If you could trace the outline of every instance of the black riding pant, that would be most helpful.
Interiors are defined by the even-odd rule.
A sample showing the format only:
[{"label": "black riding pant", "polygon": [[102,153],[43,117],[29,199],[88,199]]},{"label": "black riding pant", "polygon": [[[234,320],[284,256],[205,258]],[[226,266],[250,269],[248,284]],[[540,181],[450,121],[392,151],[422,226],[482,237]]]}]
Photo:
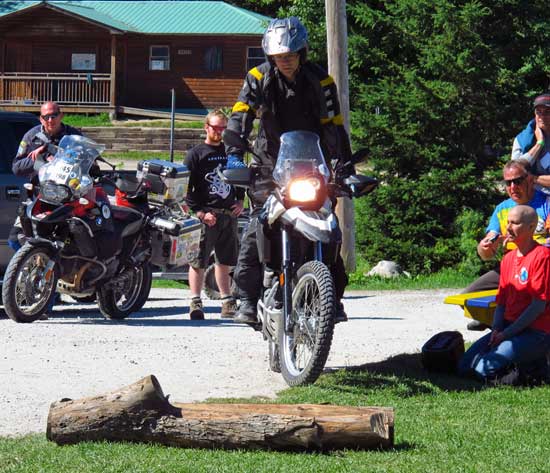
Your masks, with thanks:
[{"label": "black riding pant", "polygon": [[[263,268],[259,258],[256,232],[258,224],[258,216],[261,211],[261,207],[256,209],[251,213],[248,227],[242,236],[239,255],[233,278],[236,284],[240,298],[255,302],[260,298],[263,281]],[[345,288],[348,283],[348,279],[342,259],[339,254],[334,264],[329,267],[334,282],[337,301],[340,301],[343,296]]]}]

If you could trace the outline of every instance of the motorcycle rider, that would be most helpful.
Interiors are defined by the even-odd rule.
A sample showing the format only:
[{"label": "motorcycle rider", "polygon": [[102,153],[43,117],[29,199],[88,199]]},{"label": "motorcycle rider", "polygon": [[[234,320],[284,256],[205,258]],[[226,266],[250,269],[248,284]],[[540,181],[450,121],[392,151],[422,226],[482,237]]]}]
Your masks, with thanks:
[{"label": "motorcycle rider", "polygon": [[[269,194],[269,182],[276,162],[282,133],[298,130],[311,131],[319,135],[322,149],[327,161],[341,156],[348,165],[344,170],[348,175],[355,173],[350,161],[351,153],[349,138],[343,124],[336,86],[332,77],[320,66],[308,61],[308,32],[297,17],[275,19],[270,22],[263,36],[262,45],[267,61],[248,72],[228,123],[228,129],[247,139],[252,129],[254,118],[259,117],[259,128],[253,151],[259,156],[252,158],[251,167],[258,168],[259,174],[248,190],[252,208],[250,224],[241,241],[241,247],[234,275],[241,302],[234,321],[257,324],[257,302],[261,293],[262,277],[262,266],[259,260],[256,238],[256,229],[262,206]],[[342,260],[339,255],[337,261],[330,269],[334,278],[337,300],[341,300],[348,281]],[[227,144],[228,168],[242,165],[244,150]],[[348,320],[340,301],[337,306],[337,321]]]},{"label": "motorcycle rider", "polygon": [[[37,159],[50,160],[51,156],[48,152],[48,143],[58,145],[60,140],[67,135],[81,135],[81,132],[77,129],[62,123],[63,114],[58,104],[50,101],[45,103],[41,106],[40,117],[41,124],[30,129],[23,137],[12,165],[12,170],[15,176],[24,176],[28,177],[29,181],[34,184],[38,184],[38,175],[35,169],[35,163]],[[18,236],[22,231],[17,218],[14,226],[10,232],[8,243],[10,247],[16,251],[21,247]]]}]

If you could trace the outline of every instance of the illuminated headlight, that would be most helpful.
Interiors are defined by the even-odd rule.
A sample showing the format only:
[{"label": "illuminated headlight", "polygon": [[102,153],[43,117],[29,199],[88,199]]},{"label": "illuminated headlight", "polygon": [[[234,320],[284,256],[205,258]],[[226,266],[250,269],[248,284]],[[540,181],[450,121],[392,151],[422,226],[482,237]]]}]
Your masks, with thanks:
[{"label": "illuminated headlight", "polygon": [[290,201],[297,202],[309,202],[317,200],[317,194],[321,186],[321,181],[317,178],[308,178],[306,179],[299,179],[291,181],[288,187],[288,197]]},{"label": "illuminated headlight", "polygon": [[69,189],[65,186],[47,182],[41,189],[41,193],[44,200],[52,202],[63,202],[69,199],[71,193]]}]

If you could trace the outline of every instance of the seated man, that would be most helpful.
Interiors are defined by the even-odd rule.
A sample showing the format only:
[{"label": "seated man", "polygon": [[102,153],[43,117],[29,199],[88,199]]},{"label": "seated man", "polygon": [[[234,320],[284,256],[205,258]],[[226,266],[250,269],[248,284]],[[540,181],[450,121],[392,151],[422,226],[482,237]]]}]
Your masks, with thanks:
[{"label": "seated man", "polygon": [[[474,343],[463,356],[459,364],[459,373],[465,375],[473,374],[481,380],[490,382],[515,384],[521,374],[529,373],[535,367],[547,370],[546,354],[550,348],[550,263],[550,249],[537,243],[533,238],[538,220],[537,214],[531,206],[519,205],[512,208],[508,214],[506,242],[513,242],[517,247],[505,255],[501,264],[501,272],[492,331]],[[540,376],[546,377],[547,373],[541,371]]]},{"label": "seated man", "polygon": [[[513,242],[505,239],[507,231],[507,216],[511,209],[518,205],[527,205],[535,209],[538,219],[533,238],[541,244],[545,244],[548,231],[547,224],[550,219],[550,197],[542,192],[535,189],[534,177],[529,170],[529,164],[524,158],[507,162],[503,169],[503,179],[509,198],[498,204],[493,213],[486,229],[486,235],[478,244],[477,251],[482,260],[489,261],[496,256],[500,247],[504,246],[505,252],[515,248]],[[494,269],[484,274],[465,289],[463,293],[475,292],[496,289],[499,283],[500,268],[497,263]],[[477,321],[468,323],[468,330],[484,330],[488,327]]]},{"label": "seated man", "polygon": [[515,160],[518,159],[526,159],[529,163],[532,172],[535,176],[536,188],[550,195],[550,93],[543,93],[535,98],[533,104],[534,116],[523,131],[514,138],[511,158]]}]

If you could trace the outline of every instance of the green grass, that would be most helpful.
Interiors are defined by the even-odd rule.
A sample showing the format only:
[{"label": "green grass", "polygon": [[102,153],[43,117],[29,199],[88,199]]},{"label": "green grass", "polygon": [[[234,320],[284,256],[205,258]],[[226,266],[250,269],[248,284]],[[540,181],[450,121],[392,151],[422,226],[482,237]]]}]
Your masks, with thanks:
[{"label": "green grass", "polygon": [[[99,114],[86,115],[84,114],[65,114],[63,120],[64,123],[78,128],[103,126],[108,127],[114,126],[107,113],[101,113]],[[170,128],[170,120],[118,120],[115,126],[159,128]],[[187,121],[177,120],[173,123],[175,128],[185,128],[202,129],[204,126],[204,120]]]},{"label": "green grass", "polygon": [[346,289],[377,290],[410,290],[452,288],[463,288],[469,285],[477,276],[466,275],[452,269],[440,271],[438,273],[408,277],[404,275],[396,278],[384,278],[377,276],[365,276],[365,273],[370,269],[365,261],[358,260],[357,270],[349,275],[349,284]]},{"label": "green grass", "polygon": [[[350,283],[346,289],[349,290],[425,290],[434,289],[463,288],[469,285],[475,278],[475,276],[467,276],[451,270],[443,271],[435,274],[425,275],[421,275],[410,278],[404,276],[392,279],[384,279],[380,277],[364,277],[361,270],[359,270],[350,275]],[[156,279],[153,283],[153,287],[162,288],[188,288],[187,284],[177,281]]]},{"label": "green grass", "polygon": [[[109,161],[118,159],[123,160],[134,160],[157,159],[169,160],[170,156],[169,152],[160,152],[138,151],[129,151],[125,152],[111,151],[105,151],[102,156]],[[174,151],[174,162],[181,162],[183,158],[183,153],[180,151]]]},{"label": "green grass", "polygon": [[188,284],[182,281],[175,280],[155,279],[152,284],[153,289],[154,288],[160,288],[181,289],[188,289]]},{"label": "green grass", "polygon": [[289,389],[279,395],[277,403],[324,403],[355,406],[386,406],[395,408],[395,448],[387,451],[340,451],[323,454],[179,449],[160,446],[100,442],[61,447],[46,441],[45,435],[33,435],[14,439],[0,438],[0,461],[3,473],[28,472],[160,472],[386,472],[413,473],[470,472],[521,473],[550,471],[550,456],[548,452],[548,439],[550,435],[550,387],[524,388],[485,388],[479,384],[451,376],[430,374],[421,369],[418,355],[401,355],[391,359],[353,369],[344,369],[322,376],[314,386]]},{"label": "green grass", "polygon": [[[170,120],[140,120],[138,121],[117,122],[117,126],[136,127],[159,128],[170,128]],[[185,128],[202,129],[204,126],[204,121],[185,121],[177,120],[173,123],[175,128]]]},{"label": "green grass", "polygon": [[112,126],[112,124],[107,113],[102,113],[100,114],[89,115],[81,114],[64,114],[63,121],[65,124],[79,128],[85,127]]}]

